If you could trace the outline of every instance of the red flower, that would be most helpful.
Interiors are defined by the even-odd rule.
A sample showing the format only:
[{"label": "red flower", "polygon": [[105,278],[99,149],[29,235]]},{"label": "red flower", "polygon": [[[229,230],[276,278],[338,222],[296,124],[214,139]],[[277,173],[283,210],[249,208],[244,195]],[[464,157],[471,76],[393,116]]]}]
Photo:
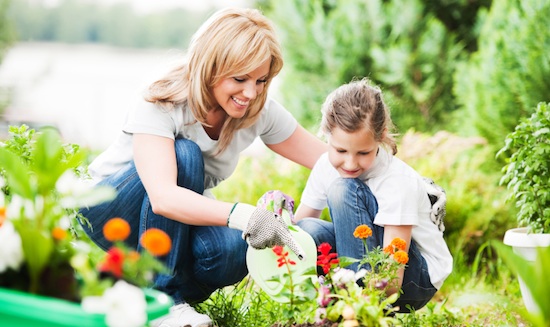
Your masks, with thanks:
[{"label": "red flower", "polygon": [[288,258],[289,252],[287,251],[285,252],[282,246],[277,246],[272,247],[273,252],[278,256],[277,263],[278,261],[278,266],[279,268],[285,265],[296,265],[296,262]]},{"label": "red flower", "polygon": [[317,265],[321,267],[322,267],[324,273],[327,274],[330,270],[330,269],[333,265],[337,265],[339,262],[339,260],[336,253],[330,253],[330,252],[332,248],[330,244],[325,242],[326,243],[323,243],[318,246],[318,250],[320,253],[318,256],[317,261]]},{"label": "red flower", "polygon": [[110,273],[117,278],[121,278],[123,271],[124,253],[120,248],[112,247],[107,253],[105,260],[101,264],[99,268],[100,272]]}]

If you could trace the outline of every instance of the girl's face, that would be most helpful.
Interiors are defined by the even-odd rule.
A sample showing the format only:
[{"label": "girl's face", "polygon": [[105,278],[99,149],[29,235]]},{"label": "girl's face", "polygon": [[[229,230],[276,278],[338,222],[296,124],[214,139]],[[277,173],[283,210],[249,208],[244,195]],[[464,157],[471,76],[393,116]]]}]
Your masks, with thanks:
[{"label": "girl's face", "polygon": [[330,163],[336,168],[341,177],[346,178],[356,178],[366,171],[371,168],[374,161],[377,155],[379,143],[375,141],[372,133],[363,128],[352,133],[348,133],[339,128],[334,128],[328,138],[329,149],[328,154]]},{"label": "girl's face", "polygon": [[214,97],[223,110],[232,118],[242,118],[246,112],[251,100],[255,99],[260,94],[264,91],[267,77],[270,69],[270,61],[268,60],[251,72],[245,75],[228,77],[220,81],[213,89],[213,93]]}]

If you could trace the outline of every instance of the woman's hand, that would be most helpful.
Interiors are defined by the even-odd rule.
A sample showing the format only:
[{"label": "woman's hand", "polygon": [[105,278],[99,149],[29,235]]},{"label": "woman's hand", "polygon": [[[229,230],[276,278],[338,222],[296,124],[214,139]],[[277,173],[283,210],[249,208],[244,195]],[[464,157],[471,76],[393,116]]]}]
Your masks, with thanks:
[{"label": "woman's hand", "polygon": [[287,225],[281,216],[265,209],[253,206],[248,204],[236,203],[229,216],[228,225],[231,228],[238,229],[243,231],[243,238],[253,247],[257,249],[261,249],[277,245],[284,246],[288,246],[301,260],[305,259],[305,254],[303,249],[295,240],[292,236]]}]

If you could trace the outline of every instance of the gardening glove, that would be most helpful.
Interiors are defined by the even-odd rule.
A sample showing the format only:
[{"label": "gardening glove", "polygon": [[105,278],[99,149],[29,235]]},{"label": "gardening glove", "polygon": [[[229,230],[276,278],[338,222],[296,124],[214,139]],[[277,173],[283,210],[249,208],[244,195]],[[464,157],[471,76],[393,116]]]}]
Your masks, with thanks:
[{"label": "gardening glove", "polygon": [[426,188],[432,207],[430,217],[433,223],[437,226],[439,230],[443,232],[445,229],[444,223],[444,219],[446,214],[446,193],[444,189],[440,186],[435,183],[431,178],[423,177]]},{"label": "gardening glove", "polygon": [[270,248],[276,245],[283,246],[288,246],[302,261],[305,257],[305,253],[302,248],[295,240],[292,236],[287,225],[281,216],[275,213],[262,208],[253,206],[248,204],[236,203],[233,208],[229,216],[228,223],[228,227],[244,231],[242,235],[251,247],[258,249]]},{"label": "gardening glove", "polygon": [[283,210],[286,210],[292,223],[295,223],[294,216],[294,201],[292,197],[278,190],[272,190],[265,193],[257,202],[257,206],[268,210],[274,212],[282,217]]}]

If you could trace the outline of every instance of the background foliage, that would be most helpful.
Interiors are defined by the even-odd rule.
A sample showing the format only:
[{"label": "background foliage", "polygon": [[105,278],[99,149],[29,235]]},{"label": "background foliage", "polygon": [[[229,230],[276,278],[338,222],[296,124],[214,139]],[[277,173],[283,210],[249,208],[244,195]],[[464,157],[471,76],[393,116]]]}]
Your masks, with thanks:
[{"label": "background foliage", "polygon": [[[184,47],[188,44],[189,38],[199,24],[204,20],[208,13],[192,12],[181,8],[177,8],[166,11],[147,13],[138,13],[127,3],[119,3],[109,6],[102,5],[93,1],[61,0],[57,6],[49,6],[32,1],[11,0],[10,16],[16,28],[18,39],[22,41],[50,41],[70,43],[100,43],[114,45],[122,47],[147,48]],[[10,0],[0,0],[5,2]]]},{"label": "background foliage", "polygon": [[[550,2],[545,0],[518,0],[502,1],[480,0],[309,0],[257,0],[253,4],[272,19],[280,35],[286,60],[277,95],[304,125],[315,132],[320,118],[320,106],[329,92],[354,78],[368,77],[381,86],[400,134],[398,155],[422,174],[433,178],[447,190],[448,200],[445,236],[455,259],[455,270],[440,292],[443,297],[457,287],[484,289],[476,284],[481,275],[482,282],[494,283],[502,276],[501,295],[519,294],[516,284],[511,286],[497,258],[487,248],[488,241],[502,238],[505,230],[515,225],[515,208],[505,200],[508,191],[498,185],[504,163],[494,156],[521,118],[530,116],[538,102],[550,102]],[[12,23],[19,41],[93,42],[128,47],[185,47],[191,34],[212,10],[200,14],[179,9],[148,14],[138,14],[125,5],[102,7],[91,1],[63,0],[54,8],[13,0],[7,12],[8,0],[0,0],[0,55],[10,43],[12,33],[7,24]],[[267,190],[280,189],[293,196],[298,203],[309,172],[270,154],[262,158],[243,158],[235,174],[214,191],[223,200],[253,203]],[[483,320],[483,312],[476,315]]]}]

